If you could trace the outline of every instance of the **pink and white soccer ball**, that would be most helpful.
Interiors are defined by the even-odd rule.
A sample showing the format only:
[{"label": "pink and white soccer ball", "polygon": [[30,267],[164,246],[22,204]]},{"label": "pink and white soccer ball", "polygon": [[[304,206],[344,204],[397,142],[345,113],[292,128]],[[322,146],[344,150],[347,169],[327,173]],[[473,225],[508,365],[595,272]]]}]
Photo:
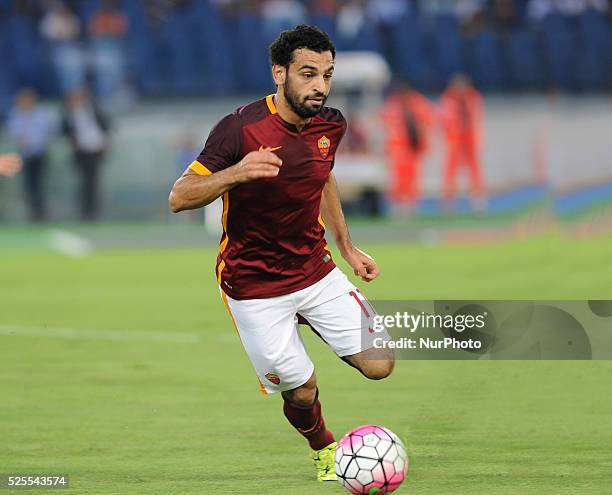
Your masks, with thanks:
[{"label": "pink and white soccer ball", "polygon": [[391,493],[399,487],[406,477],[409,462],[405,448],[398,436],[388,429],[380,426],[366,425],[357,428],[349,432],[339,441],[335,455],[335,469],[339,482],[351,493],[357,495],[370,495]]}]

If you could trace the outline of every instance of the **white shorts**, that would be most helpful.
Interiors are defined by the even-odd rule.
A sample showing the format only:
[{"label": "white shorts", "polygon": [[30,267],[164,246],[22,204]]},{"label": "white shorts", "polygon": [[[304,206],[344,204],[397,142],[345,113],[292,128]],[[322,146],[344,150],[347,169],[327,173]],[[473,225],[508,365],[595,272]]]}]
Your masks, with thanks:
[{"label": "white shorts", "polygon": [[373,314],[373,309],[369,303],[348,279],[345,274],[336,267],[324,278],[311,286],[293,293],[276,297],[261,299],[235,300],[221,292],[244,347],[258,375],[261,391],[265,394],[294,389],[304,384],[313,375],[314,365],[307,353],[298,328],[298,314],[303,317],[339,357],[355,354],[372,346],[364,343],[362,329],[365,315]]}]

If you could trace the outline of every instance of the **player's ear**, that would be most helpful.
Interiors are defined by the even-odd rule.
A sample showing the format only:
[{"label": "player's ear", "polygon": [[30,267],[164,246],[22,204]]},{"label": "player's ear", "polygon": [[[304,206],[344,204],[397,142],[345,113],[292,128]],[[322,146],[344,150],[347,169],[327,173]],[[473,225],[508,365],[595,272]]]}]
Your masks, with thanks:
[{"label": "player's ear", "polygon": [[272,67],[272,73],[274,81],[274,82],[277,86],[285,84],[286,76],[286,69],[283,65],[274,64]]}]

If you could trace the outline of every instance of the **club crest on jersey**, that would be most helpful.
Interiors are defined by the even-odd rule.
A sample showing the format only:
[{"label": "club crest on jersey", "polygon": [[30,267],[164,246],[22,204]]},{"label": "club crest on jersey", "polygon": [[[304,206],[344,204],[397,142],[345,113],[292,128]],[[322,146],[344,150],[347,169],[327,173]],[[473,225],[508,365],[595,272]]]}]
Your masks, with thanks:
[{"label": "club crest on jersey", "polygon": [[331,142],[325,135],[319,139],[317,143],[319,151],[324,160],[325,159],[326,159],[329,154]]},{"label": "club crest on jersey", "polygon": [[278,375],[271,373],[266,373],[265,378],[275,385],[279,385],[280,383],[280,379]]}]

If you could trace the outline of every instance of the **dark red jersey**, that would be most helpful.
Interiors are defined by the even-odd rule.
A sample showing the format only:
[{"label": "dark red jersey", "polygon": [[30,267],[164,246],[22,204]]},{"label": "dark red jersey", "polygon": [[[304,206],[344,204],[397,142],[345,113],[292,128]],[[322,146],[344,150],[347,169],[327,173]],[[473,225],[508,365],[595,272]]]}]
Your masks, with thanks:
[{"label": "dark red jersey", "polygon": [[319,213],[322,191],[333,166],[336,150],[346,130],[346,122],[339,110],[326,107],[300,131],[278,115],[272,95],[240,108],[223,118],[211,131],[203,151],[189,167],[198,174],[208,175],[238,163],[249,152],[270,147],[284,162],[277,177],[257,180],[237,186],[223,195],[222,234],[216,270],[218,280],[223,290],[234,299],[268,298],[286,294],[305,288],[319,281],[335,267],[324,237],[324,227]]}]

